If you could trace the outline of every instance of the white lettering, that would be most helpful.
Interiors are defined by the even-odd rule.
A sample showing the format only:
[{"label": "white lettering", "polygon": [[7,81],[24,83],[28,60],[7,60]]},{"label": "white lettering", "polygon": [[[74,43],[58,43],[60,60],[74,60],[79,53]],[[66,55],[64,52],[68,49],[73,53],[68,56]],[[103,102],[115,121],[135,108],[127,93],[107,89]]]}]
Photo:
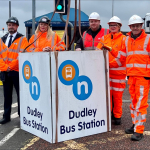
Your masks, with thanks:
[{"label": "white lettering", "polygon": [[34,94],[34,86],[36,90],[36,95],[38,95],[38,86],[36,82],[32,82],[32,94]]},{"label": "white lettering", "polygon": [[88,86],[87,82],[83,81],[84,82],[78,82],[78,93],[80,96],[81,92],[81,86],[84,85],[85,89],[85,93],[88,94]]}]

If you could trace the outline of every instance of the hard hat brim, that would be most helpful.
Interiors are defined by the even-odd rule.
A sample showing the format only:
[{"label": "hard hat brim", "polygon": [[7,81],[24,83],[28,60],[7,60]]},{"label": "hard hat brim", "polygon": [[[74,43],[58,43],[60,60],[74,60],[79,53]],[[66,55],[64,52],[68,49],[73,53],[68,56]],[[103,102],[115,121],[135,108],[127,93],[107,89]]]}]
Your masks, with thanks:
[{"label": "hard hat brim", "polygon": [[109,23],[116,23],[121,25],[122,27],[122,23],[114,22],[110,22],[106,23],[109,25]]}]

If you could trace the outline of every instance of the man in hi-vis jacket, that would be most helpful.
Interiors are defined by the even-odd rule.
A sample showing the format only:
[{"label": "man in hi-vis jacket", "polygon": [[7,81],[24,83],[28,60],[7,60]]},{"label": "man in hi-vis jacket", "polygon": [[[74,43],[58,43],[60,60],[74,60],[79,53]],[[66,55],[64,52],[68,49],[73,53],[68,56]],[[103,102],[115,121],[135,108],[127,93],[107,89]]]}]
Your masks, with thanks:
[{"label": "man in hi-vis jacket", "polygon": [[0,121],[0,124],[4,124],[10,121],[11,119],[11,113],[12,97],[13,85],[15,89],[17,94],[18,108],[18,114],[20,117],[20,112],[19,93],[19,65],[18,61],[19,57],[18,53],[23,51],[28,45],[28,42],[26,38],[21,34],[17,32],[18,26],[19,26],[19,22],[17,18],[15,17],[10,17],[7,21],[6,23],[8,28],[8,34],[4,35],[1,39],[1,45],[3,41],[6,48],[7,49],[1,50],[0,51],[0,63],[1,79],[3,83],[4,99],[4,112],[3,117]]}]

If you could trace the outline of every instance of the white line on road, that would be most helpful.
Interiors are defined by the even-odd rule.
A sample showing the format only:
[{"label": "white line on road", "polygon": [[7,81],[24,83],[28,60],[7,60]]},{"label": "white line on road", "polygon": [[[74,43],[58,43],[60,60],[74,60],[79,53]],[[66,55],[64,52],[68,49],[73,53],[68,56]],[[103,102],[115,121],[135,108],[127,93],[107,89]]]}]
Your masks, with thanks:
[{"label": "white line on road", "polygon": [[13,103],[12,106],[14,108],[18,106],[18,104],[17,103]]},{"label": "white line on road", "polygon": [[16,128],[14,129],[8,134],[0,141],[0,146],[1,146],[9,140],[20,128]]},{"label": "white line on road", "polygon": [[18,117],[18,113],[17,112],[11,115],[11,119],[17,118]]}]

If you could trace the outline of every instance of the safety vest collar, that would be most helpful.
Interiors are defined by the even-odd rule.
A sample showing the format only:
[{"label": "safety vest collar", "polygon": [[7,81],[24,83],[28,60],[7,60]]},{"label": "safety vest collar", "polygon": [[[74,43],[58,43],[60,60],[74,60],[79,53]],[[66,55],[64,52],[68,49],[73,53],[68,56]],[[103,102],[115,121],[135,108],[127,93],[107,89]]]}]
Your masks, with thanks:
[{"label": "safety vest collar", "polygon": [[[123,35],[121,32],[117,32],[119,33],[112,34],[110,33],[104,36],[106,37],[104,37],[106,40],[106,38],[111,39],[111,38],[113,34],[113,38],[114,40],[117,39]],[[104,40],[105,39],[103,39],[103,40]]]},{"label": "safety vest collar", "polygon": [[[13,41],[12,42],[12,43],[17,39],[23,36],[25,36],[20,33],[18,31]],[[9,34],[8,32],[7,34],[6,34],[1,38],[3,42],[4,43],[5,43],[7,38]]]},{"label": "safety vest collar", "polygon": [[40,36],[42,34],[43,38],[45,36],[46,37],[47,36],[47,32],[43,32],[45,33],[41,32],[38,32],[38,36]]},{"label": "safety vest collar", "polygon": [[[147,35],[144,30],[145,29],[141,29],[142,31],[141,35],[138,37],[136,37],[138,38],[134,40],[136,40],[140,39],[145,36]],[[133,39],[131,36],[132,31],[131,31],[127,33],[128,36]]]},{"label": "safety vest collar", "polygon": [[[117,39],[121,36],[124,35],[120,32],[113,34],[113,39]],[[111,38],[111,34],[110,32],[110,36]]]}]

